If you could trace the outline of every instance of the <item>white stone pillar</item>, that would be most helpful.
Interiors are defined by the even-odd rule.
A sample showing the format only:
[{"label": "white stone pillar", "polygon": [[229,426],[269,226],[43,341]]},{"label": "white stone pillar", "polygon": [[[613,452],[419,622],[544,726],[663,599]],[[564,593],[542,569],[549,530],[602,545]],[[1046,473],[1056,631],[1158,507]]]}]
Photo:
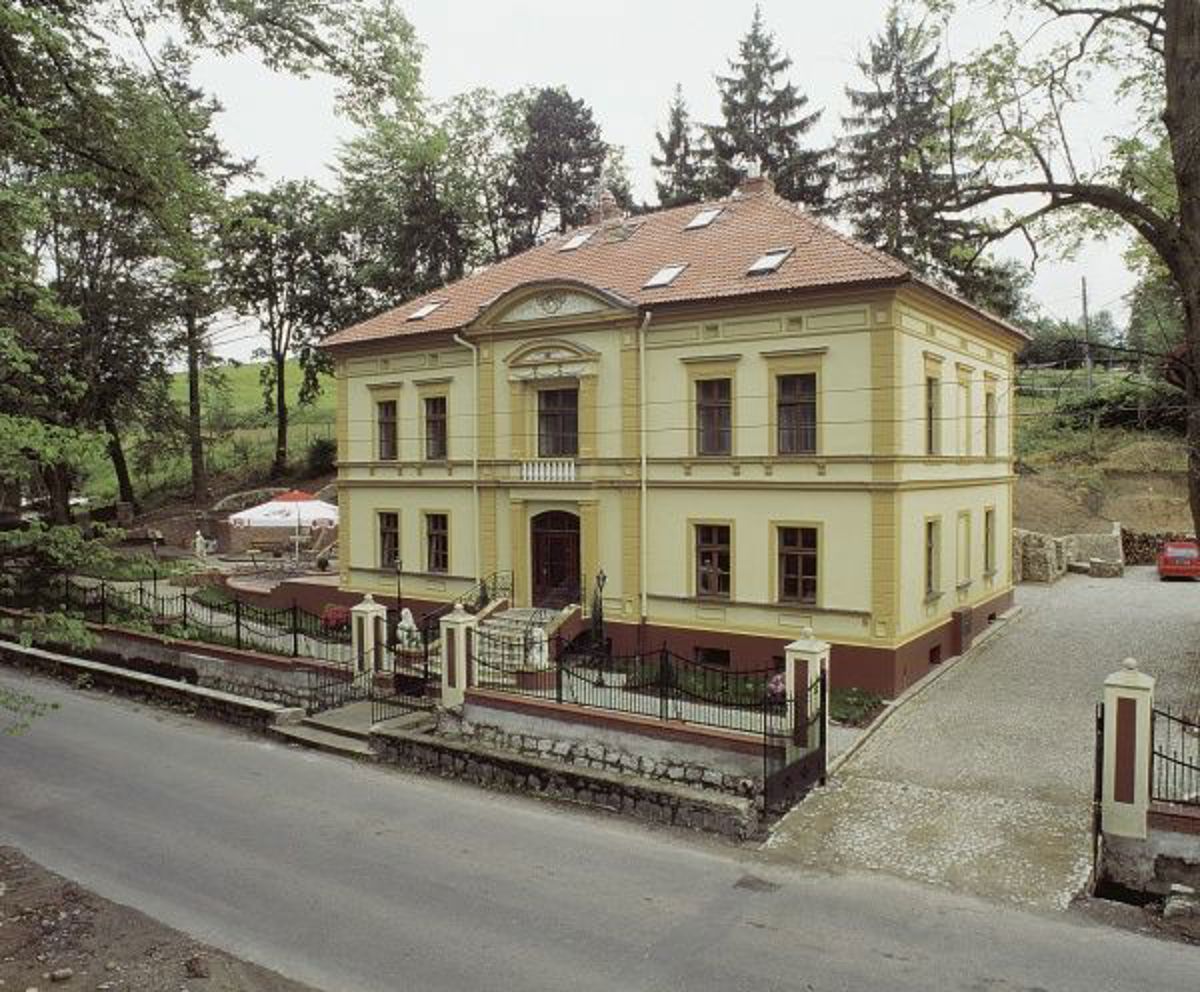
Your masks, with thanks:
[{"label": "white stone pillar", "polygon": [[441,705],[446,708],[462,707],[469,678],[469,657],[473,648],[477,621],[475,616],[464,609],[461,603],[456,603],[452,612],[440,620],[441,657],[442,665],[442,688]]},{"label": "white stone pillar", "polygon": [[368,593],[361,602],[351,608],[352,649],[356,673],[381,668],[376,659],[377,650],[381,652],[386,643],[387,609],[374,600],[372,595]]},{"label": "white stone pillar", "polygon": [[1138,670],[1135,659],[1129,658],[1123,664],[1123,668],[1107,677],[1104,684],[1104,723],[1102,801],[1102,828],[1105,834],[1142,839],[1147,837],[1147,819],[1151,792],[1150,772],[1152,745],[1152,715],[1155,678]]},{"label": "white stone pillar", "polygon": [[[809,626],[801,629],[800,638],[785,647],[785,680],[789,702],[798,699],[805,701],[801,711],[806,717],[821,705],[817,684],[818,674],[824,674],[828,689],[828,675],[831,646],[828,642],[815,638]],[[829,713],[827,705],[821,715],[821,723],[809,721],[806,734],[803,728],[795,728],[798,736],[794,739],[797,746],[810,749],[818,746],[821,740],[828,740]]]}]

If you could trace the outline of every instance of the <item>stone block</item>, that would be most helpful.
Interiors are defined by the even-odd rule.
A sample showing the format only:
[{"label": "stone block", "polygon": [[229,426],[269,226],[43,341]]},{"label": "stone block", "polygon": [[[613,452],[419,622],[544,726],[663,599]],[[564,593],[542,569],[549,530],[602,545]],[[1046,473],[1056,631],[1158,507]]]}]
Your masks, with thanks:
[{"label": "stone block", "polygon": [[1092,577],[1101,578],[1119,578],[1123,576],[1124,566],[1122,562],[1118,561],[1093,558],[1089,562],[1089,573]]}]

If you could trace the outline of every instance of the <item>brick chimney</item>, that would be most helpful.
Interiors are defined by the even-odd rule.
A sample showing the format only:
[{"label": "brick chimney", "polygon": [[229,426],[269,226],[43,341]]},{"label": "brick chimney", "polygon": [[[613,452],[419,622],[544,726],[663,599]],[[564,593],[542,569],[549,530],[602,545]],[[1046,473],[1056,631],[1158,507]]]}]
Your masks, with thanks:
[{"label": "brick chimney", "polygon": [[774,193],[775,187],[773,180],[765,172],[761,173],[756,170],[752,170],[742,179],[737,188],[738,192],[744,196],[748,196],[766,193]]}]

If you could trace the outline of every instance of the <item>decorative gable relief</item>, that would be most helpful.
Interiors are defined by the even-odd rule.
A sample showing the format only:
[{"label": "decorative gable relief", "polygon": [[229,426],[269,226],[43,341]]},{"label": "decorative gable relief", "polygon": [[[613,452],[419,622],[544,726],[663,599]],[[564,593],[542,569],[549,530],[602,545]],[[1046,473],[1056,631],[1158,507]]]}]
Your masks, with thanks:
[{"label": "decorative gable relief", "polygon": [[599,353],[572,343],[557,341],[543,341],[521,347],[512,353],[507,359],[510,381],[521,381],[564,378],[576,378],[595,375]]},{"label": "decorative gable relief", "polygon": [[596,313],[608,309],[602,302],[586,294],[563,290],[551,289],[536,294],[521,301],[501,316],[498,323],[502,324],[551,319]]}]

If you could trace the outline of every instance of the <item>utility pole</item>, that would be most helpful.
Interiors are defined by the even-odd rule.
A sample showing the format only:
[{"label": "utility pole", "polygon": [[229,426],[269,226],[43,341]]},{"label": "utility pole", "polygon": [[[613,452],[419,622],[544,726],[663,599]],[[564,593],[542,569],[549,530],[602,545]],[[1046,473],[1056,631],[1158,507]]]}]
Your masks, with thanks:
[{"label": "utility pole", "polygon": [[[1091,348],[1086,275],[1081,280],[1084,358],[1086,371],[1088,401],[1092,400],[1094,390],[1093,367]],[[1095,457],[1096,450],[1098,415],[1096,410],[1092,409],[1090,416],[1090,446],[1091,454]]]},{"label": "utility pole", "polygon": [[1087,285],[1086,277],[1081,277],[1082,301],[1082,313],[1084,337],[1083,341],[1085,366],[1087,375],[1087,387],[1090,396],[1093,389],[1093,364],[1091,352],[1089,315],[1088,308]]}]

